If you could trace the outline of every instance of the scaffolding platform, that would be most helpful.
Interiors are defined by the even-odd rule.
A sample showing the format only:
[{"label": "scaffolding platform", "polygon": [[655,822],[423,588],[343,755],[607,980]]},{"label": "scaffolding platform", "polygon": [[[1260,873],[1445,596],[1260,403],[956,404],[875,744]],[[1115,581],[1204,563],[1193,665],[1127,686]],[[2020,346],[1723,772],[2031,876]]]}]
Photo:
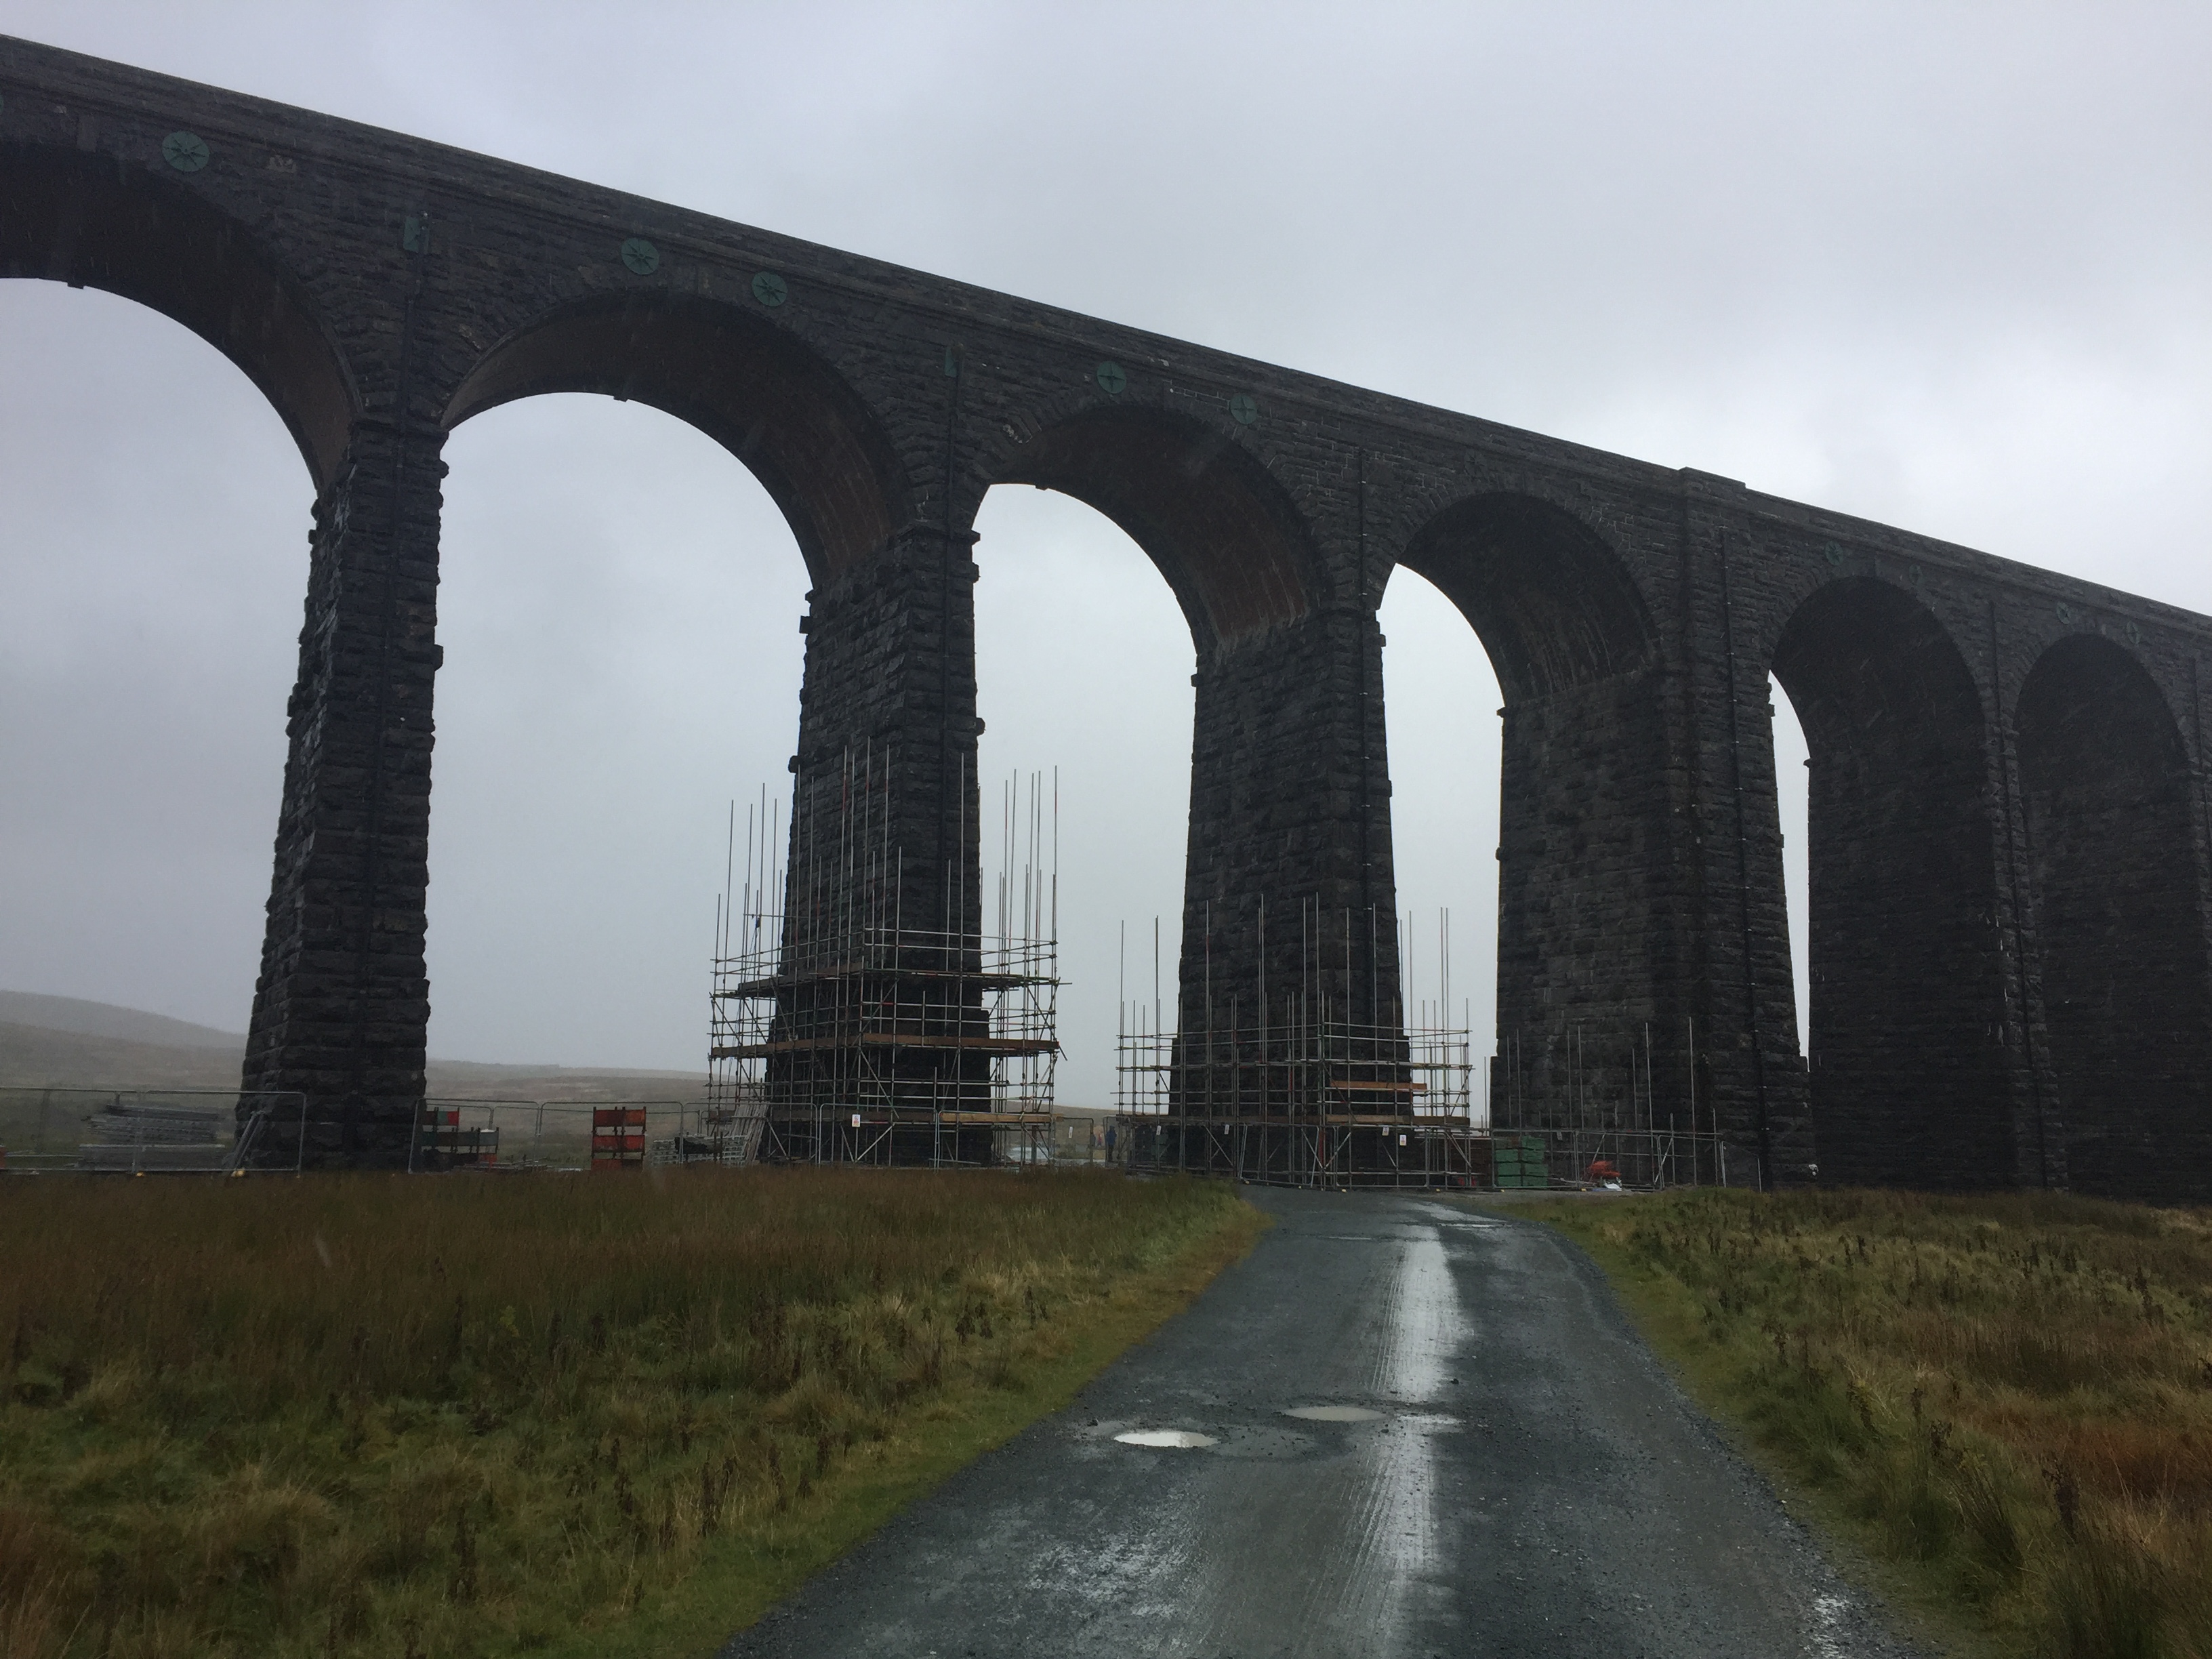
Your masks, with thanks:
[{"label": "scaffolding platform", "polygon": [[[726,900],[713,967],[708,1100],[749,1161],[945,1166],[1049,1164],[1054,1132],[1053,1089],[1057,1060],[1056,785],[1048,805],[1041,774],[1006,790],[1002,816],[1006,859],[996,884],[994,926],[984,930],[981,906],[956,870],[945,874],[943,891],[910,892],[908,859],[890,836],[889,756],[866,750],[847,755],[838,809],[830,823],[816,815],[791,835],[788,859],[776,859],[777,821],[765,800],[748,826],[744,883]],[[950,928],[909,924],[915,913],[967,923]]]},{"label": "scaffolding platform", "polygon": [[[761,1161],[864,1163],[937,1165],[1048,1163],[1053,1121],[1051,1079],[1060,1050],[1054,1028],[1057,984],[1052,942],[1047,938],[982,941],[908,929],[867,928],[842,943],[841,970],[817,975],[772,970],[744,952],[717,960],[708,1103],[759,1126],[756,1155]],[[971,961],[974,972],[907,972],[902,964],[918,959],[939,962],[949,953]],[[783,935],[782,917],[763,916],[763,931]]]},{"label": "scaffolding platform", "polygon": [[1487,1132],[1476,1127],[1471,1096],[1470,1037],[1464,1030],[1303,1018],[1292,1004],[1280,1024],[1199,1031],[1125,1029],[1117,1040],[1117,1129],[1131,1170],[1205,1173],[1261,1184],[1340,1188],[1486,1186],[1490,1176]]}]

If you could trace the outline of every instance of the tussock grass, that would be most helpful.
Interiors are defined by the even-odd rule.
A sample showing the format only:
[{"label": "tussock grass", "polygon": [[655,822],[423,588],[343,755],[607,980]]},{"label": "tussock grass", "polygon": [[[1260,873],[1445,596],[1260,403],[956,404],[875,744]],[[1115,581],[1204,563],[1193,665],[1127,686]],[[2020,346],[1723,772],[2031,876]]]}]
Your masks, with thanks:
[{"label": "tussock grass", "polygon": [[1655,1339],[1711,1407],[1744,1426],[1753,1446],[1919,1592],[1921,1600],[2002,1652],[2091,1659],[2212,1656],[2212,1212],[2153,1209],[2055,1195],[1932,1196],[1870,1192],[1756,1194],[1698,1190],[1595,1206],[1547,1206],[1543,1217],[1577,1238],[1607,1267]]},{"label": "tussock grass", "polygon": [[920,1490],[1065,1397],[1249,1243],[1259,1218],[1224,1188],[1097,1176],[794,1170],[572,1177],[0,1182],[0,1659],[204,1655],[392,1656],[704,1650]]}]

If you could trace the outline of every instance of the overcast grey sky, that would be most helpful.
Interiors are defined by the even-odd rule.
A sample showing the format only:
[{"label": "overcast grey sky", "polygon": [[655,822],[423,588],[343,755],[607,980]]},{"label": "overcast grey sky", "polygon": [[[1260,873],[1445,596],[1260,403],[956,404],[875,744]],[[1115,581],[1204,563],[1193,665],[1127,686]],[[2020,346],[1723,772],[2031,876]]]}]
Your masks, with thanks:
[{"label": "overcast grey sky", "polygon": [[[1139,325],[1862,514],[2212,611],[2203,529],[2212,505],[2212,9],[2198,5],[938,5],[137,4],[0,0],[1,30],[417,134]],[[562,397],[491,410],[449,443],[430,910],[434,1053],[448,1057],[697,1067],[704,1048],[705,964],[727,799],[782,781],[794,724],[804,572],[765,495],[725,451],[640,405]],[[175,325],[106,295],[19,282],[0,290],[0,984],[121,1002],[239,1030],[252,995],[303,579],[310,486],[289,439],[240,374]],[[1114,527],[1065,498],[1020,490],[986,503],[978,597],[985,775],[1060,767],[1070,1101],[1109,1091],[1117,923],[1148,990],[1150,917],[1178,906],[1189,732],[1189,640],[1164,583]],[[1401,576],[1384,602],[1401,908],[1416,910],[1429,994],[1437,907],[1454,913],[1455,981],[1487,1047],[1498,692],[1471,631],[1417,578]]]}]

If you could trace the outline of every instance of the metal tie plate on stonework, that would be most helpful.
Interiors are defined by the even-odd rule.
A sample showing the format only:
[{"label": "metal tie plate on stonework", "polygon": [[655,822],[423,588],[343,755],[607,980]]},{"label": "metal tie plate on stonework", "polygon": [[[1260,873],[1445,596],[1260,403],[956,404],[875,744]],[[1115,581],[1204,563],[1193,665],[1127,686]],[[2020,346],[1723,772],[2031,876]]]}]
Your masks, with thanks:
[{"label": "metal tie plate on stonework", "polygon": [[208,143],[194,133],[181,130],[169,133],[162,141],[161,148],[163,157],[172,167],[179,172],[194,173],[204,168],[211,156]]}]

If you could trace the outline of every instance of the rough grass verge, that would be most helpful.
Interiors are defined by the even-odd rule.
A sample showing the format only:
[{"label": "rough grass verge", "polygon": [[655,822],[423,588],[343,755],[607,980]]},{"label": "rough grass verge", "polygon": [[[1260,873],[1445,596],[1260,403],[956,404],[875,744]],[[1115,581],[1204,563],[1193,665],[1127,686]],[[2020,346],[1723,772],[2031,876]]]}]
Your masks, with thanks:
[{"label": "rough grass verge", "polygon": [[1735,1429],[1782,1485],[1884,1568],[1885,1587],[1948,1640],[1971,1650],[2070,1659],[2204,1659],[2212,1655],[2212,1212],[2151,1209],[2052,1194],[1954,1196],[1844,1191],[1774,1194],[1699,1189],[1599,1205],[1554,1203],[1517,1211],[1567,1232],[1606,1269],[1632,1314],[1705,1407]]},{"label": "rough grass verge", "polygon": [[705,1652],[951,1471],[1057,1406],[1249,1248],[1264,1220],[1223,1186],[1091,1175],[765,1170],[610,1176],[0,1182],[0,1659],[167,1659],[168,1656],[680,1655]]}]

